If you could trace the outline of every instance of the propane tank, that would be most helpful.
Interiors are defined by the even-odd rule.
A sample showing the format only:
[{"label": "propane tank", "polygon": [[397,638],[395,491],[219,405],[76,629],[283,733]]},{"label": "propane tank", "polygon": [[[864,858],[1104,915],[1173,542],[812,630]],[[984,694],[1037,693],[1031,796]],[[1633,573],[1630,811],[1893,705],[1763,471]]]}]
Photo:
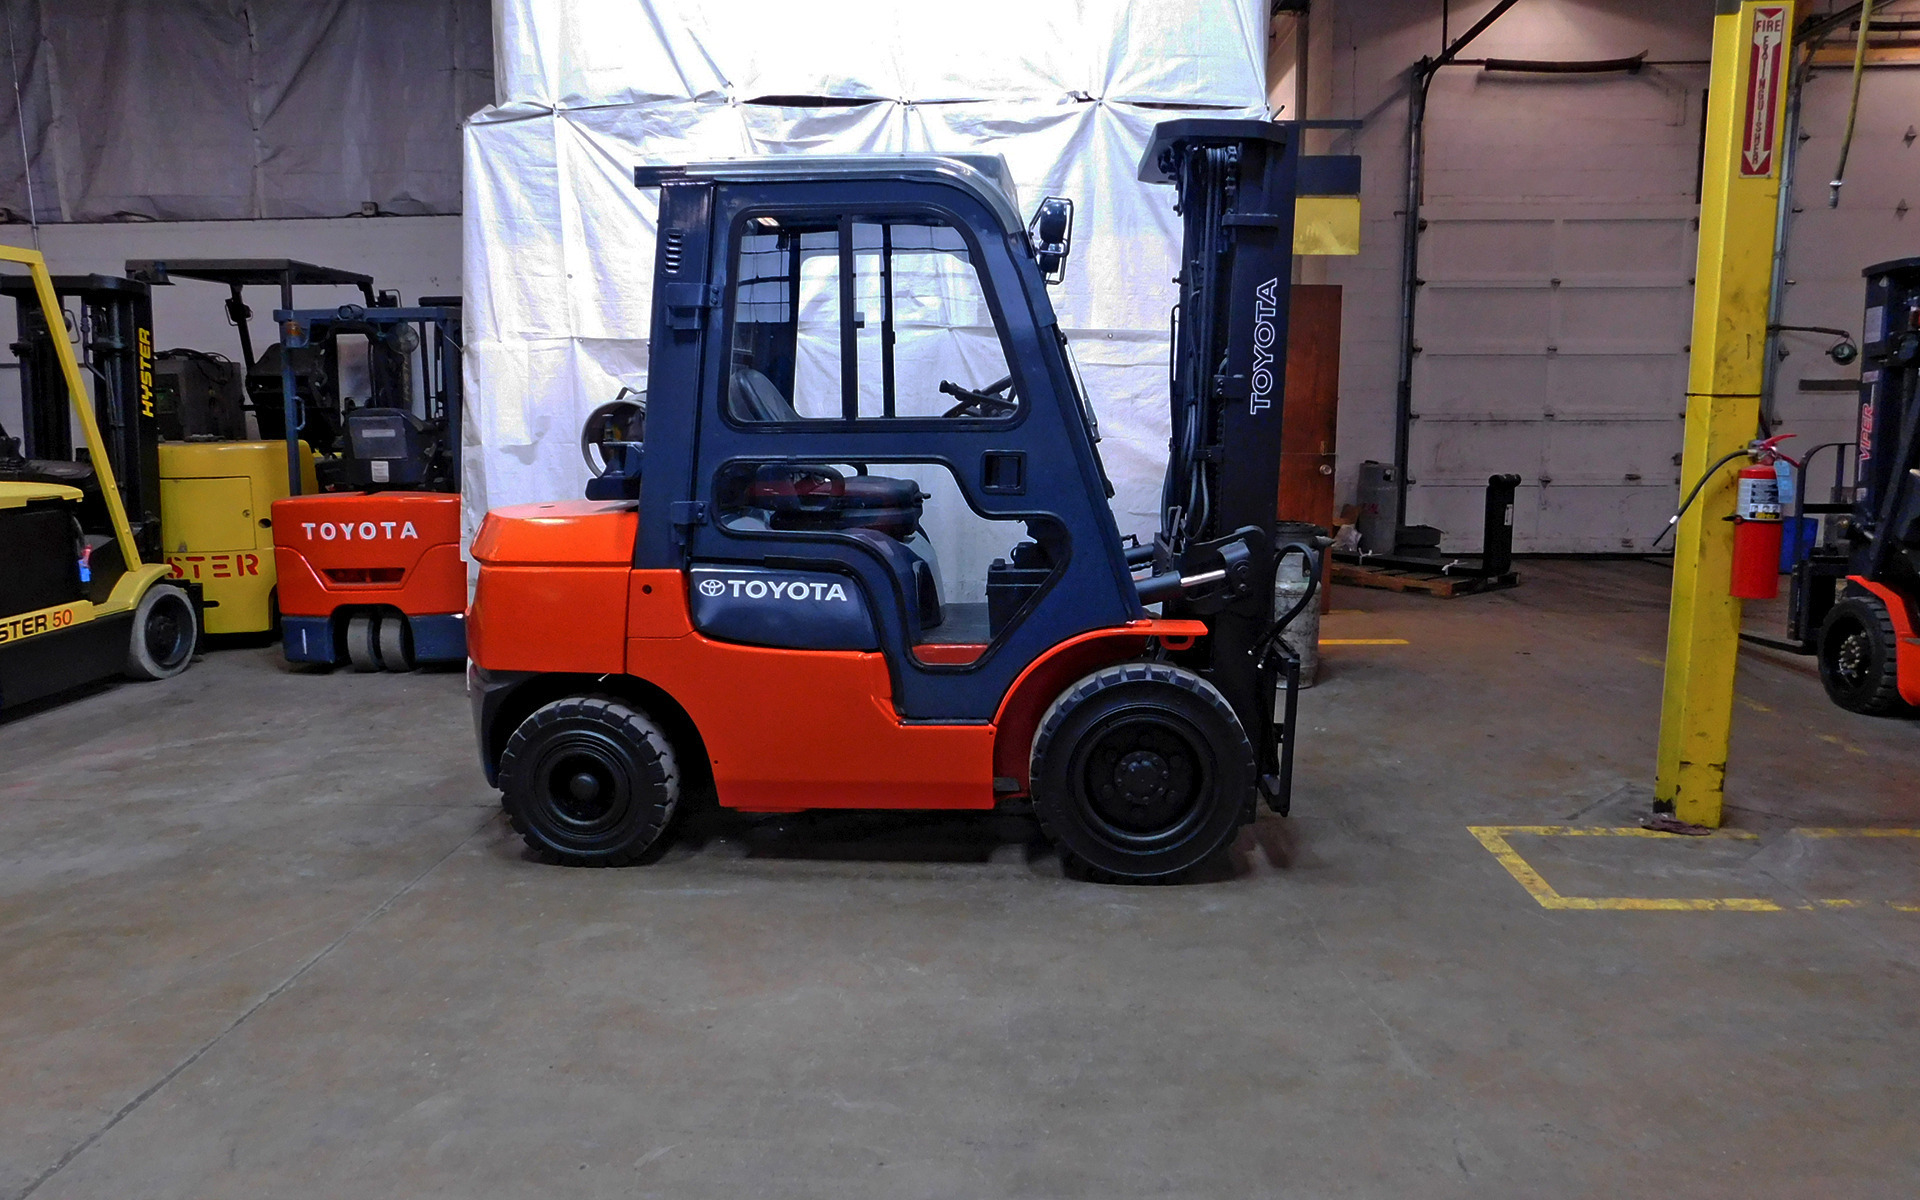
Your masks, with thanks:
[{"label": "propane tank", "polygon": [[1760,442],[1754,449],[1755,462],[1740,471],[1735,512],[1730,595],[1743,599],[1771,599],[1777,596],[1783,535],[1783,523],[1776,464],[1781,457],[1773,448],[1779,437]]}]

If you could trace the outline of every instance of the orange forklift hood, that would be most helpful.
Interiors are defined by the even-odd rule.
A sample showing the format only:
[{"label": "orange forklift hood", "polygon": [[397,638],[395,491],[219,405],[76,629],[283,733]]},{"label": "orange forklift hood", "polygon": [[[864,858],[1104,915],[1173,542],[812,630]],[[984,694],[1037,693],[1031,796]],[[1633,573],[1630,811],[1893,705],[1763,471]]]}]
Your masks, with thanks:
[{"label": "orange forklift hood", "polygon": [[629,501],[568,500],[504,507],[487,513],[471,547],[472,558],[481,564],[495,566],[530,565],[631,565],[638,525],[637,505]]}]

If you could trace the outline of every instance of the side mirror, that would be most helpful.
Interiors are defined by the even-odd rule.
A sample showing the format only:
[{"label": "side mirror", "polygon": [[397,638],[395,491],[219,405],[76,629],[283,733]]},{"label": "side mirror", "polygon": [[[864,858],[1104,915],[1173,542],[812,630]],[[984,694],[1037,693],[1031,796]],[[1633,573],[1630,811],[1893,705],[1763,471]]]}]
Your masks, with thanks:
[{"label": "side mirror", "polygon": [[1064,197],[1048,197],[1040,202],[1028,227],[1030,244],[1046,284],[1060,283],[1064,277],[1064,269],[1070,250],[1074,202]]}]

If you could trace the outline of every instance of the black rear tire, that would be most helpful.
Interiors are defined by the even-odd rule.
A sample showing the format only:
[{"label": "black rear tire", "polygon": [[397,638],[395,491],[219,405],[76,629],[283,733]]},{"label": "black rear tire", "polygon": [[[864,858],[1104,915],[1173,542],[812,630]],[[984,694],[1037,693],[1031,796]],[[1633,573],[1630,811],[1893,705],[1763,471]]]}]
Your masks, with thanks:
[{"label": "black rear tire", "polygon": [[1866,715],[1889,715],[1906,709],[1899,692],[1897,635],[1889,613],[1879,597],[1855,594],[1837,601],[1822,623],[1818,643],[1820,675],[1829,697],[1841,708]]},{"label": "black rear tire", "polygon": [[1030,774],[1035,815],[1071,872],[1101,882],[1170,882],[1199,866],[1229,843],[1248,814],[1256,777],[1254,750],[1231,706],[1214,686],[1193,672],[1169,664],[1138,662],[1109,667],[1082,678],[1059,696],[1043,716],[1033,744]]},{"label": "black rear tire", "polygon": [[679,800],[680,774],[673,747],[661,729],[645,715],[614,698],[584,696],[559,699],[536,710],[514,730],[501,756],[499,774],[505,807],[513,827],[537,856],[550,863],[574,866],[626,866],[638,861],[666,829]]}]

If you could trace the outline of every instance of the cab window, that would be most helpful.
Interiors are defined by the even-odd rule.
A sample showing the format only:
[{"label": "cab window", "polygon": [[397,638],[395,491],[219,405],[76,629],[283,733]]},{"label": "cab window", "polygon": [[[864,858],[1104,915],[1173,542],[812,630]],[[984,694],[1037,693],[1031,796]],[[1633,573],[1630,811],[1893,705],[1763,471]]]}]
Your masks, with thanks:
[{"label": "cab window", "polygon": [[842,217],[761,215],[748,218],[734,246],[727,413],[746,423],[787,423],[828,420],[954,419],[974,422],[1005,422],[1017,416],[1022,405],[973,255],[959,228],[941,218],[927,215]]}]

